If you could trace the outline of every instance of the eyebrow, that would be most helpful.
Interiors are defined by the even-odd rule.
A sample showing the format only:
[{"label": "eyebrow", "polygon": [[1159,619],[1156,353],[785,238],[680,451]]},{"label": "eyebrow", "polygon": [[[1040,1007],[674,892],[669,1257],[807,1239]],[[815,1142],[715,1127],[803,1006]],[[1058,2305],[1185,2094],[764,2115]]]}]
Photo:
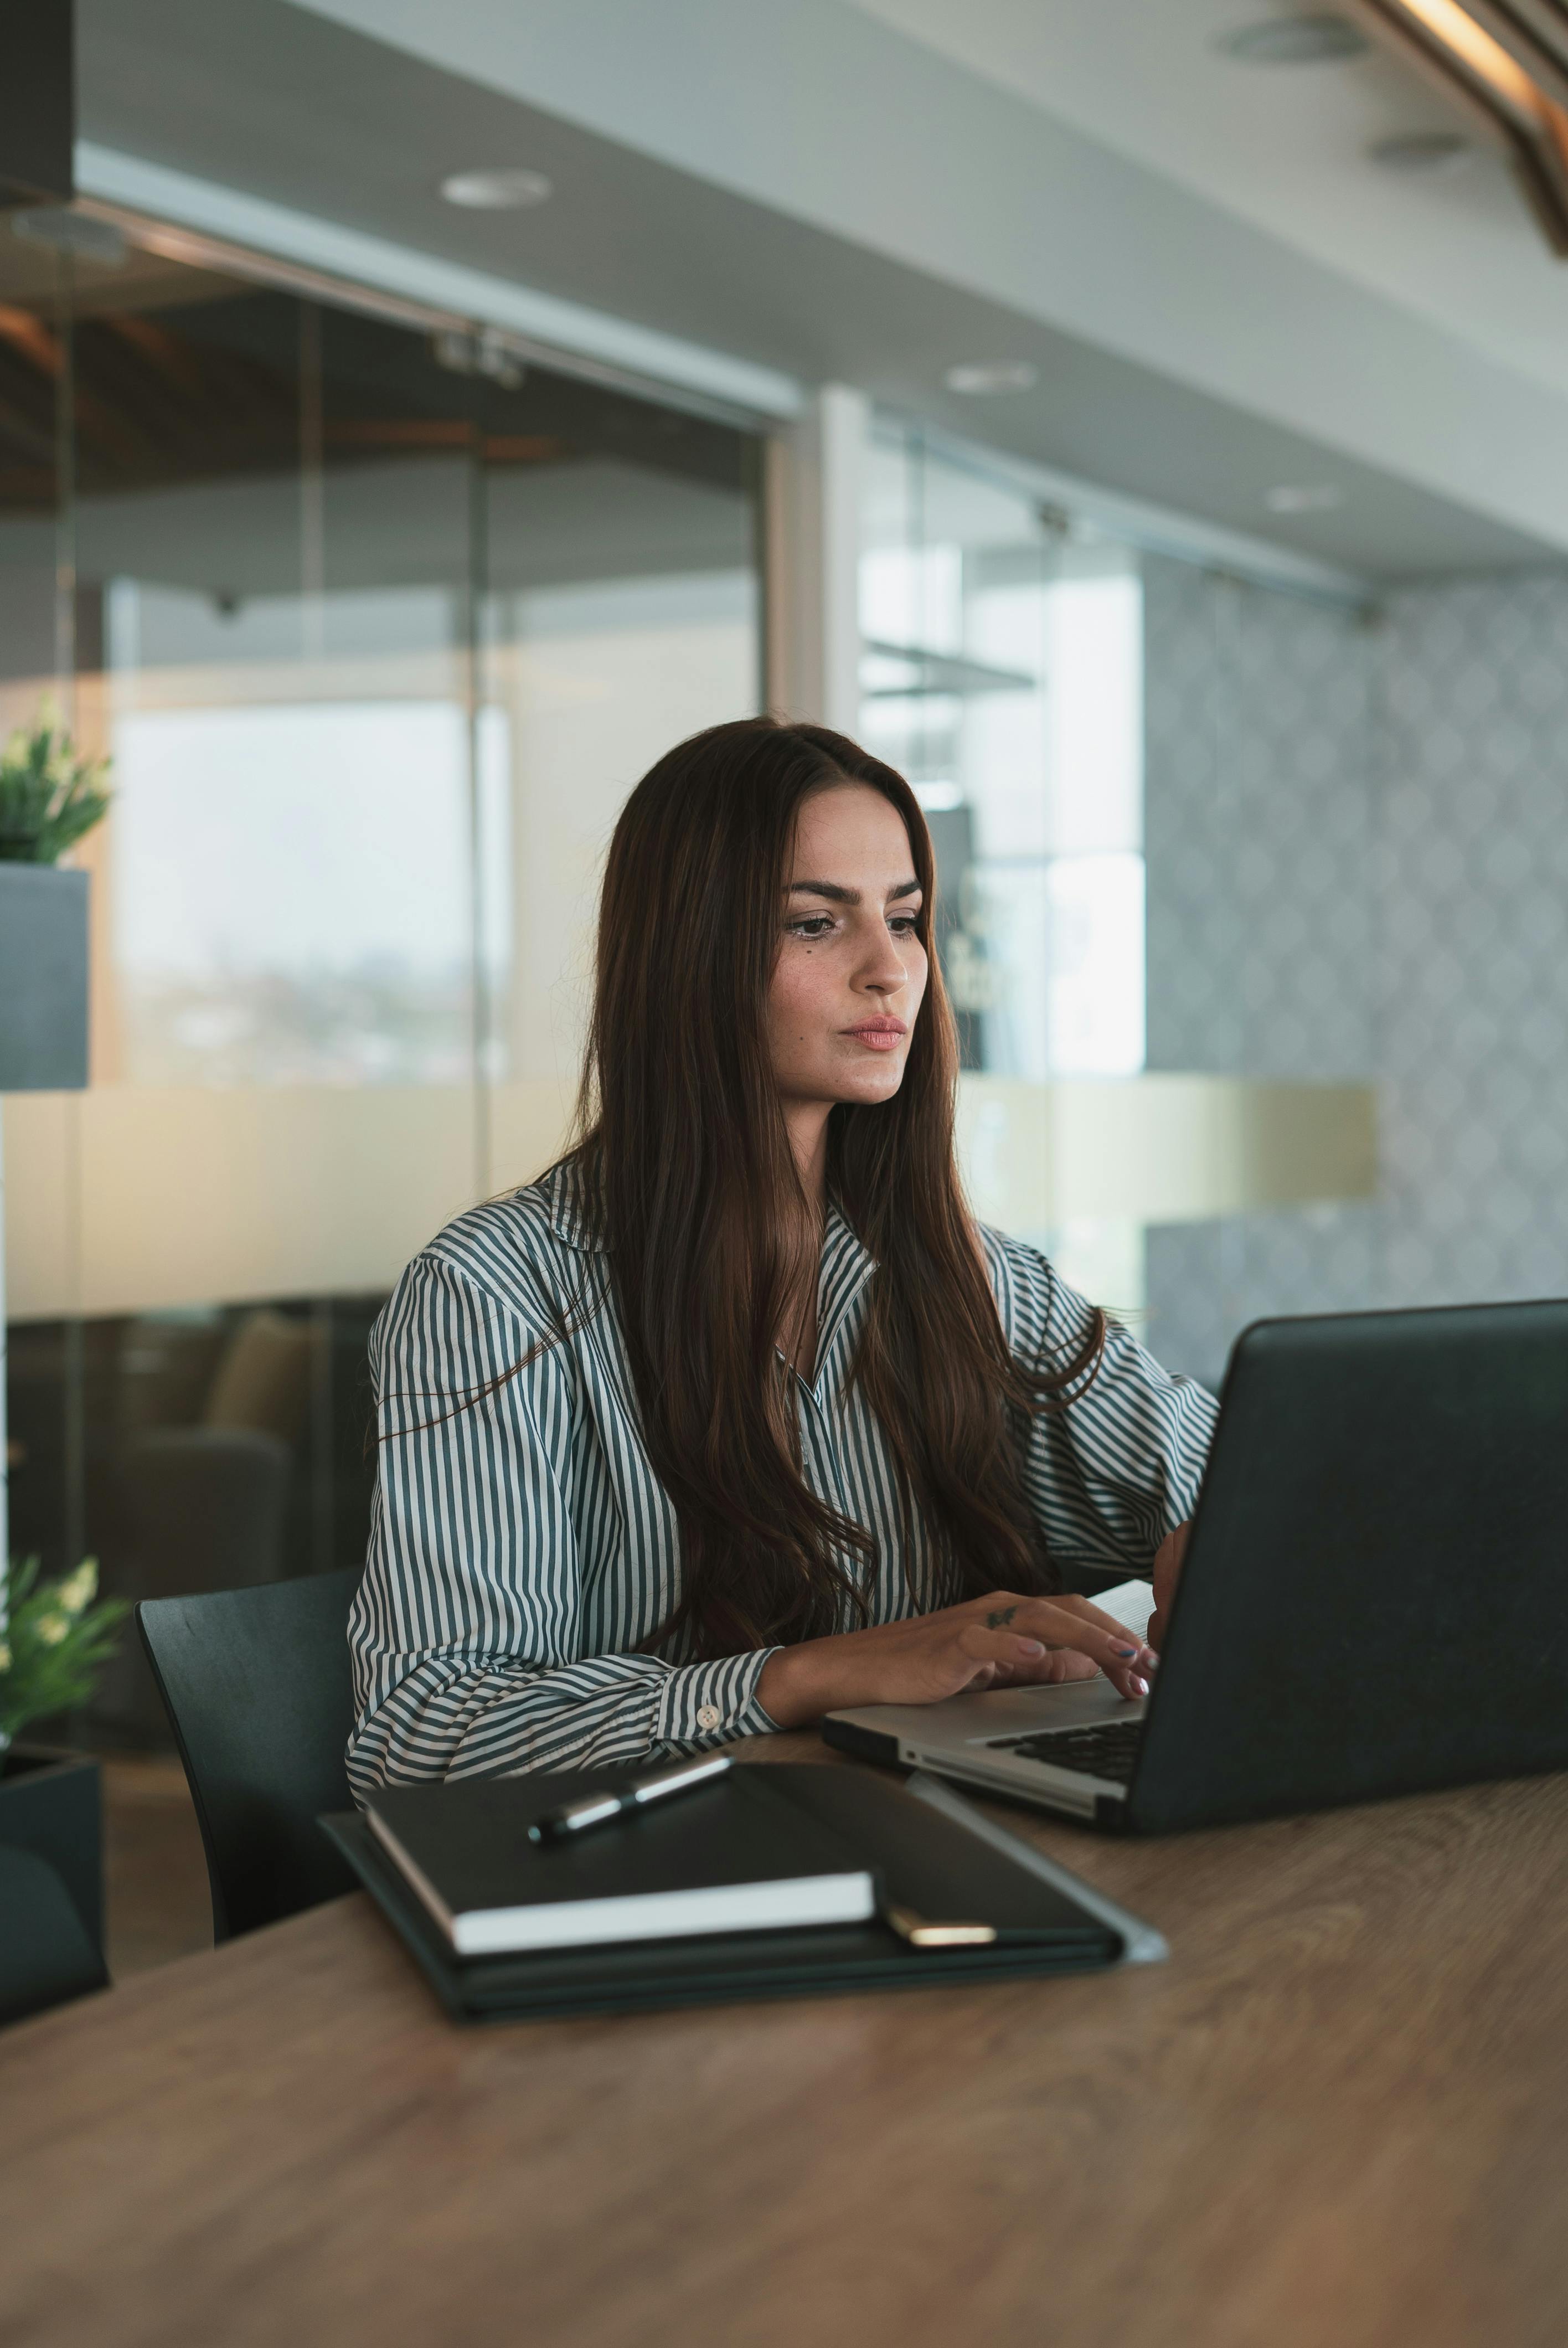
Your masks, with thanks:
[{"label": "eyebrow", "polygon": [[[820,880],[794,880],[789,886],[788,893],[814,893],[835,902],[854,906],[862,902],[862,892],[855,889]],[[885,901],[888,902],[920,891],[918,879],[909,878],[889,889]]]}]

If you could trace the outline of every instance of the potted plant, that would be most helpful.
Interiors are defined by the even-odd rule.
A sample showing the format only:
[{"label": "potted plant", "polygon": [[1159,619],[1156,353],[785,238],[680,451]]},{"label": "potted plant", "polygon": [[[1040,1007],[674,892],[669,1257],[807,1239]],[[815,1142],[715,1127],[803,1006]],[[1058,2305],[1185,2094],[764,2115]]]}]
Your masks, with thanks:
[{"label": "potted plant", "polygon": [[56,860],[103,819],[110,799],[101,786],[108,763],[79,757],[69,734],[46,710],[34,728],[15,733],[0,753],[0,1092],[78,1088],[87,1083],[87,874],[55,869]]},{"label": "potted plant", "polygon": [[77,755],[69,732],[55,724],[47,709],[32,729],[16,729],[0,753],[0,860],[50,867],[101,819],[111,802],[100,786],[109,762],[86,759]]},{"label": "potted plant", "polygon": [[16,1744],[17,1732],[28,1722],[66,1712],[87,1701],[118,1643],[118,1627],[127,1610],[123,1601],[97,1601],[97,1560],[87,1560],[67,1578],[44,1583],[36,1559],[14,1564],[0,1592],[0,1842],[29,1849],[55,1867],[96,1946],[102,1947],[103,1923],[100,1782],[97,1761],[66,1750]]},{"label": "potted plant", "polygon": [[[15,732],[0,753],[0,1092],[82,1087],[87,1076],[87,874],[53,870],[56,859],[102,819],[109,802],[101,784],[106,764],[84,759],[46,707],[33,729]],[[64,1580],[43,1584],[36,1559],[5,1571],[5,1487],[0,1479],[0,1842],[30,1849],[56,1868],[96,1946],[102,1946],[101,1806],[98,1765],[88,1757],[14,1743],[24,1724],[69,1710],[87,1699],[113,1648],[123,1603],[97,1603],[97,1566],[90,1560]],[[5,1457],[4,1385],[0,1381],[0,1462]]]}]

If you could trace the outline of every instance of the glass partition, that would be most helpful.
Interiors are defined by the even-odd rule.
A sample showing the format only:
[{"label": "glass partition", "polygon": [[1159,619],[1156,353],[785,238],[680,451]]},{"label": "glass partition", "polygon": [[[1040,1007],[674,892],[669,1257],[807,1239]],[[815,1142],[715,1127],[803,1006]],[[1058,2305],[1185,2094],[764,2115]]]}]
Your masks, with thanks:
[{"label": "glass partition", "polygon": [[1384,629],[1352,598],[1286,590],[1120,539],[1083,512],[1069,514],[993,461],[887,421],[869,451],[861,580],[864,732],[911,777],[938,845],[940,952],[960,1025],[964,1067],[958,1128],[971,1194],[982,1213],[1040,1244],[1073,1284],[1136,1323],[1169,1365],[1218,1383],[1231,1340],[1248,1319],[1409,1293],[1392,1200],[1378,1203],[1373,1079],[1384,1004],[1378,891],[1394,903],[1380,769],[1396,736],[1413,732],[1396,694],[1404,598]]},{"label": "glass partition", "polygon": [[1561,576],[1431,577],[1370,597],[1270,572],[1259,548],[1255,572],[1112,539],[973,457],[889,424],[871,453],[862,583],[866,735],[912,776],[939,846],[944,963],[963,1032],[961,1128],[972,1194],[993,1219],[1040,1242],[1074,1284],[1133,1320],[1161,1360],[1218,1388],[1236,1334],[1262,1316],[1555,1293],[1568,1253],[1560,1192],[1568,1123],[1551,1077],[1563,1030],[1556,787],[1565,594]]},{"label": "glass partition", "polygon": [[869,742],[910,776],[944,853],[945,970],[963,1020],[967,1065],[1017,1077],[1132,1073],[1143,1065],[1142,603],[1137,558],[1126,546],[1067,535],[1062,519],[1020,491],[933,453],[914,431],[873,443],[862,592],[864,729]]},{"label": "glass partition", "polygon": [[[931,448],[919,430],[886,428],[871,443],[861,580],[863,731],[869,745],[909,775],[932,829],[938,857],[940,950],[970,1076],[1041,1083],[1055,1077],[1126,1076],[1142,1069],[1145,1053],[1143,798],[1143,602],[1139,557],[1128,546],[1075,530],[1028,491]],[[1132,1311],[1142,1300],[1141,1234],[1122,1217],[1071,1219],[1030,1231],[1089,1291]]]},{"label": "glass partition", "polygon": [[[735,428],[522,365],[487,336],[412,327],[121,247],[63,253],[0,230],[0,723],[30,726],[52,701],[87,748],[112,758],[113,812],[81,851],[93,874],[93,1080],[88,1093],[6,1098],[12,1549],[56,1567],[95,1550],[108,1588],[129,1596],[225,1585],[358,1560],[367,1506],[365,1334],[402,1263],[455,1211],[541,1169],[559,1145],[577,1069],[597,870],[620,801],[649,762],[680,735],[759,706],[756,447]],[[103,1693],[97,1733],[147,1740],[161,1731],[139,1664],[126,1657]]]}]

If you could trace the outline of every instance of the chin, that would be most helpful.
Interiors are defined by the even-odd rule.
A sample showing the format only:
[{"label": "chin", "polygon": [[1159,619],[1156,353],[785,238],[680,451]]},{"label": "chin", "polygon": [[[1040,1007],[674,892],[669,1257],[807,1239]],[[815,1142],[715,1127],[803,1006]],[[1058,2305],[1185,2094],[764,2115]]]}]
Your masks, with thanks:
[{"label": "chin", "polygon": [[844,1105],[875,1106],[894,1097],[901,1087],[905,1070],[901,1066],[895,1068],[874,1068],[842,1086],[837,1095],[838,1101]]}]

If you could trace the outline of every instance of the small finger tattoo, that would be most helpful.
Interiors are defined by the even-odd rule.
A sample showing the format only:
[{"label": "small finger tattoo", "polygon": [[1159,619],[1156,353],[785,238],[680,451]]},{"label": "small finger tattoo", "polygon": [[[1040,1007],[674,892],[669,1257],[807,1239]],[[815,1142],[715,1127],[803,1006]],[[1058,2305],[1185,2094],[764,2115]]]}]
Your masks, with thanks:
[{"label": "small finger tattoo", "polygon": [[987,1626],[993,1629],[1003,1627],[1013,1620],[1018,1611],[1016,1604],[990,1612],[987,1617]]}]

